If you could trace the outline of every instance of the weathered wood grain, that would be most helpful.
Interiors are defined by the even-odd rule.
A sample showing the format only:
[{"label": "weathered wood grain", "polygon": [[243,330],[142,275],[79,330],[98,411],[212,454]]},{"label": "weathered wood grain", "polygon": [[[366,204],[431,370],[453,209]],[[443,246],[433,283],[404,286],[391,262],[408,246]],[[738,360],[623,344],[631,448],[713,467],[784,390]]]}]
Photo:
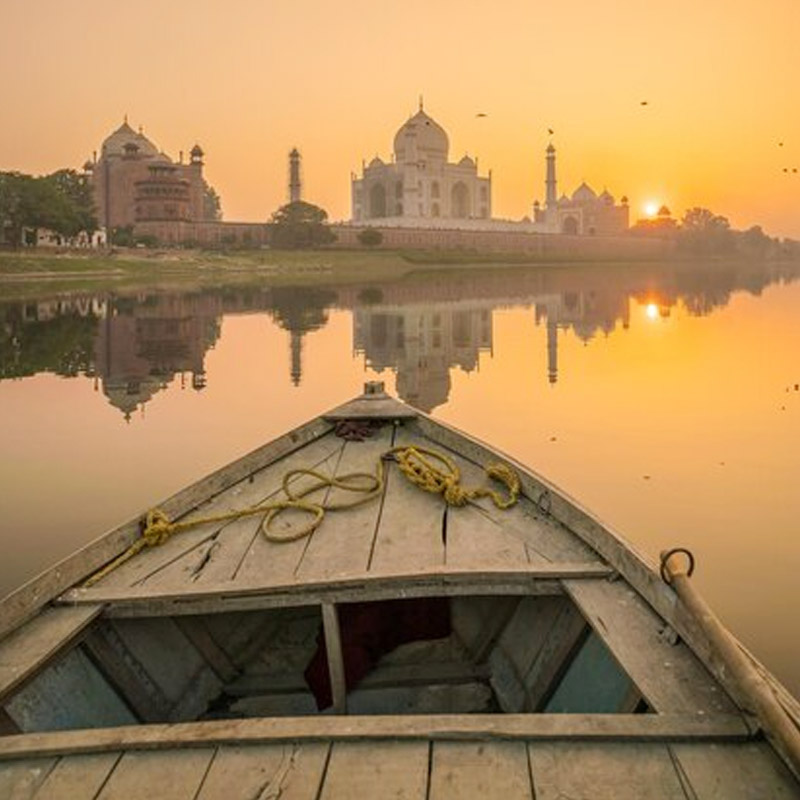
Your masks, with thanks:
[{"label": "weathered wood grain", "polygon": [[320,800],[338,800],[342,798],[374,797],[389,800],[425,800],[428,775],[429,744],[425,742],[336,742],[332,746]]},{"label": "weathered wood grain", "polygon": [[[442,498],[422,491],[408,481],[394,464],[387,464],[386,491],[381,515],[375,538],[369,569],[372,574],[386,574],[400,570],[411,572],[429,569],[443,565],[445,561],[445,546],[443,538],[443,522],[446,512],[446,506]],[[396,430],[395,446],[412,445],[414,440],[404,428]]]},{"label": "weathered wood grain", "polygon": [[733,712],[735,706],[722,688],[684,643],[671,644],[662,633],[665,623],[625,581],[602,581],[565,581],[564,586],[593,628],[651,706],[658,712],[691,712],[698,713]]},{"label": "weathered wood grain", "polygon": [[55,766],[57,762],[57,758],[44,758],[32,759],[24,758],[17,761],[4,763],[0,760],[0,796],[6,800],[30,800]]},{"label": "weathered wood grain", "polygon": [[194,800],[215,752],[214,748],[193,748],[167,752],[129,752],[124,754],[98,795],[97,800],[189,800]]},{"label": "weathered wood grain", "polygon": [[74,642],[94,619],[100,614],[102,607],[98,605],[89,605],[79,608],[48,608],[22,628],[12,633],[0,642],[0,699],[4,698],[21,685],[47,663],[54,655]]},{"label": "weathered wood grain", "polygon": [[322,618],[323,622],[330,684],[331,690],[333,712],[340,714],[347,713],[345,665],[344,661],[339,620],[337,607],[333,604],[324,603],[322,607]]},{"label": "weathered wood grain", "polygon": [[[363,505],[352,508],[327,512],[322,524],[309,538],[295,573],[298,580],[317,580],[336,575],[362,575],[367,572],[373,540],[383,504],[383,494]],[[385,425],[370,438],[362,442],[355,441],[347,442],[335,470],[336,477],[359,472],[374,475],[382,454],[391,448],[394,430],[392,425]],[[333,489],[326,498],[326,502],[351,502],[359,498],[358,494]]]},{"label": "weathered wood grain", "polygon": [[[136,567],[147,574],[136,583],[153,588],[175,586],[190,587],[235,579],[245,556],[257,538],[262,538],[260,528],[265,514],[258,514],[179,534],[174,539],[173,551],[161,553],[166,545],[139,554],[131,563],[131,570]],[[343,449],[343,441],[330,433],[255,473],[195,512],[198,517],[267,503],[285,498],[282,487],[284,475],[294,469],[310,469],[331,473]],[[292,486],[296,488],[303,480],[294,479]],[[322,498],[316,495],[308,499],[317,500]],[[152,559],[149,566],[144,557]]]},{"label": "weathered wood grain", "polygon": [[[528,559],[534,562],[582,562],[597,563],[598,555],[578,537],[557,521],[536,507],[534,503],[523,494],[515,505],[505,509],[498,509],[488,497],[480,500],[470,507],[495,523],[502,531],[502,540],[518,541],[525,547]],[[486,475],[485,468],[488,464],[505,460],[497,455],[481,462],[476,462],[436,440],[419,434],[419,445],[441,452],[454,460],[460,472],[462,485],[467,488],[484,487],[494,488],[504,494],[506,490]],[[414,437],[417,426],[411,424],[408,428],[408,436]],[[449,517],[457,518],[459,514],[453,513]],[[499,537],[495,531],[493,537]]]},{"label": "weathered wood grain", "polygon": [[271,798],[283,800],[317,800],[330,745],[320,743],[309,743],[302,745],[288,743],[263,746],[220,747],[206,776],[196,800],[267,800]]},{"label": "weathered wood grain", "polygon": [[400,572],[370,573],[364,576],[339,578],[310,582],[293,581],[269,585],[236,582],[198,588],[191,592],[169,590],[157,592],[138,589],[108,591],[75,589],[62,596],[57,603],[70,605],[103,602],[106,617],[125,617],[215,613],[293,606],[317,605],[323,602],[350,602],[393,598],[401,590],[404,596],[417,596],[562,594],[561,581],[565,579],[601,578],[610,575],[610,569],[601,565],[560,563],[556,564],[529,564],[513,569],[489,566],[481,570],[466,570],[444,566]]},{"label": "weathered wood grain", "polygon": [[[576,743],[533,743],[528,746],[536,800],[660,800],[687,800],[666,746],[660,744]],[[706,800],[702,795],[698,800]]]},{"label": "weathered wood grain", "polygon": [[120,753],[111,752],[91,755],[73,756],[61,758],[42,784],[35,796],[35,800],[90,800],[95,797],[121,757]]},{"label": "weathered wood grain", "polygon": [[495,714],[469,715],[450,715],[382,716],[371,717],[327,716],[224,720],[164,725],[142,725],[104,729],[24,734],[0,738],[0,760],[134,749],[161,749],[193,745],[238,745],[284,741],[313,741],[362,739],[503,740],[563,740],[575,738],[604,741],[637,741],[644,740],[677,741],[702,740],[728,741],[745,740],[754,735],[741,715],[653,714]]},{"label": "weathered wood grain", "polygon": [[800,784],[765,742],[719,744],[712,743],[700,745],[677,744],[669,746],[679,774],[700,800],[781,800],[800,798]]},{"label": "weathered wood grain", "polygon": [[429,796],[431,800],[533,800],[526,744],[522,742],[492,742],[470,743],[436,742],[433,746]]}]

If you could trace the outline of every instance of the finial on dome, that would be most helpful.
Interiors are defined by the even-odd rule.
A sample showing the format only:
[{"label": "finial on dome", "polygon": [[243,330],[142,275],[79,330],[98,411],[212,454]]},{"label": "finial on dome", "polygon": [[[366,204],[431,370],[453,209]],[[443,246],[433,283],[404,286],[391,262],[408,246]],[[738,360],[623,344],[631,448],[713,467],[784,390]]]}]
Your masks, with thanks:
[{"label": "finial on dome", "polygon": [[419,111],[424,111],[424,105],[423,96],[424,95],[420,94],[419,99]]},{"label": "finial on dome", "polygon": [[140,135],[143,135],[143,125],[141,124],[139,125],[139,129],[138,131]]},{"label": "finial on dome", "polygon": [[128,117],[127,112],[124,116],[124,124],[128,125]]}]

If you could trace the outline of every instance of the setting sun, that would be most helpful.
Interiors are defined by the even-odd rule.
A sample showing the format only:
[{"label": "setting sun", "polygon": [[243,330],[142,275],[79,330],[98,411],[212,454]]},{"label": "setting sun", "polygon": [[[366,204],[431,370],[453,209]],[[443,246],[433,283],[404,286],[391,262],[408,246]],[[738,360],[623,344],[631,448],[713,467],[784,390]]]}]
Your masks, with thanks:
[{"label": "setting sun", "polygon": [[645,214],[649,217],[655,217],[657,214],[660,206],[658,202],[654,201],[649,201],[645,203],[644,208]]}]

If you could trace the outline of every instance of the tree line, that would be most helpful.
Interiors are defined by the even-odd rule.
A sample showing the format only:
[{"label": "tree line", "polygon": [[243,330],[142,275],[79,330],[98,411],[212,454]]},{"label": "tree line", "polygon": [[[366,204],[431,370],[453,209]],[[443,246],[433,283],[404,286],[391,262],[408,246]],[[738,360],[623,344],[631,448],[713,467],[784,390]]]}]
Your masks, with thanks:
[{"label": "tree line", "polygon": [[703,207],[695,207],[688,209],[680,220],[674,219],[667,207],[662,207],[654,219],[639,220],[630,230],[633,235],[674,238],[678,252],[699,256],[735,255],[763,258],[797,258],[800,253],[800,243],[787,239],[782,240],[768,236],[758,224],[745,230],[734,230],[727,218]]},{"label": "tree line", "polygon": [[45,176],[33,176],[17,172],[0,172],[0,239],[17,246],[22,243],[24,232],[41,228],[49,230],[69,240],[84,232],[90,237],[98,228],[98,221],[90,183],[87,176],[72,169],[62,169]]}]

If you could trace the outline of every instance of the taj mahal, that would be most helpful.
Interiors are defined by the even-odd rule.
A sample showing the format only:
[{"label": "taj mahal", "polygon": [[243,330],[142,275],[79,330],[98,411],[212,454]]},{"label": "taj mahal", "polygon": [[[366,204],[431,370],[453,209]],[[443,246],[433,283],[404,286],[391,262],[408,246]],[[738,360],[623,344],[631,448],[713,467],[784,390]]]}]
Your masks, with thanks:
[{"label": "taj mahal", "polygon": [[477,159],[465,154],[458,162],[449,162],[449,139],[445,129],[426,112],[421,99],[418,111],[403,123],[395,135],[391,160],[387,162],[376,155],[369,163],[362,162],[361,176],[351,173],[351,224],[363,226],[464,229],[479,230],[515,230],[540,233],[558,233],[570,235],[615,235],[627,230],[629,223],[629,206],[624,196],[618,204],[606,189],[598,195],[585,181],[570,195],[557,193],[556,152],[552,142],[547,147],[545,161],[545,202],[534,201],[531,216],[521,221],[500,220],[492,217],[492,172],[481,177]]}]

